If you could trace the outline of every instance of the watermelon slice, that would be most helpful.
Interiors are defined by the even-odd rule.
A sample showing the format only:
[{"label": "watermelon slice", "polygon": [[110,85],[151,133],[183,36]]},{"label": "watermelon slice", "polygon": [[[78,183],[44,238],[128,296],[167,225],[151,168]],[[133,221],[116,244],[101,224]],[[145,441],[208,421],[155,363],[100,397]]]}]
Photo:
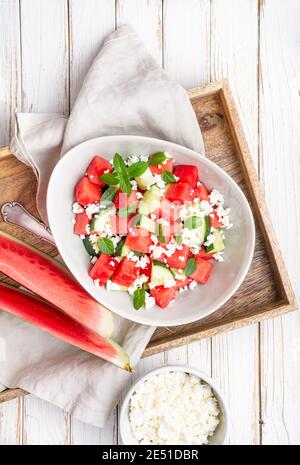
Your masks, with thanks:
[{"label": "watermelon slice", "polygon": [[99,178],[103,173],[107,171],[110,172],[113,170],[112,166],[109,161],[106,160],[101,157],[96,155],[92,160],[89,165],[87,169],[87,175],[91,183],[95,184],[99,186],[105,186],[105,183],[100,180]]},{"label": "watermelon slice", "polygon": [[100,187],[94,184],[89,181],[88,177],[84,177],[76,184],[75,189],[75,197],[77,202],[83,206],[87,206],[87,205],[99,202],[102,195],[102,191],[101,191]]},{"label": "watermelon slice", "polygon": [[149,248],[152,244],[151,236],[150,232],[142,228],[130,228],[128,234],[126,238],[125,245],[131,249],[137,252],[144,253],[149,253]]},{"label": "watermelon slice", "polygon": [[114,199],[114,204],[117,209],[124,209],[130,207],[138,206],[139,202],[138,195],[138,191],[134,190],[133,189],[129,197],[124,193],[120,190],[116,195]]},{"label": "watermelon slice", "polygon": [[166,257],[167,263],[171,269],[172,268],[185,269],[189,254],[189,249],[186,245],[182,245],[182,249],[180,250],[177,249],[170,257]]},{"label": "watermelon slice", "polygon": [[209,215],[210,219],[210,225],[216,229],[222,227],[222,225],[219,220],[219,216],[217,214],[216,210],[215,210]]},{"label": "watermelon slice", "polygon": [[65,267],[50,257],[5,233],[0,230],[0,271],[21,285],[43,298],[57,307],[81,324],[107,337],[112,334],[113,325],[113,321],[111,312],[96,301],[84,290],[80,286]]},{"label": "watermelon slice", "polygon": [[48,333],[70,344],[97,356],[127,371],[132,372],[127,354],[121,346],[111,339],[105,338],[93,331],[81,325],[65,314],[46,302],[37,297],[15,288],[1,283],[0,286],[0,305],[1,309],[29,323],[39,327]]}]

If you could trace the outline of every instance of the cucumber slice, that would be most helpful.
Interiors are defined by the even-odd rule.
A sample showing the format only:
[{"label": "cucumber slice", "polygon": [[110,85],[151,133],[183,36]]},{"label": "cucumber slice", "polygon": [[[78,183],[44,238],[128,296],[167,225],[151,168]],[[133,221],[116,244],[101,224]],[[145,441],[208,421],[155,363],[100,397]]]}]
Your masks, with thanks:
[{"label": "cucumber slice", "polygon": [[217,229],[211,233],[215,236],[215,241],[209,246],[205,248],[205,252],[214,254],[215,253],[221,252],[225,249],[225,245],[223,240],[221,236],[220,230]]},{"label": "cucumber slice", "polygon": [[205,241],[210,231],[210,221],[208,215],[203,218],[195,216],[190,216],[192,217],[187,218],[184,223],[184,227],[191,230],[197,230],[197,238],[196,245],[201,246]]},{"label": "cucumber slice", "polygon": [[164,264],[157,261],[153,261],[152,264],[151,277],[149,285],[150,289],[151,288],[162,285],[163,287],[166,283],[171,284],[170,288],[176,284],[172,271],[165,265]]},{"label": "cucumber slice", "polygon": [[109,210],[107,209],[103,209],[105,210],[102,210],[94,216],[91,222],[91,226],[90,227],[91,231],[94,231],[101,232],[105,230],[105,225],[108,223],[109,219],[109,215],[108,217]]},{"label": "cucumber slice", "polygon": [[152,233],[154,233],[156,229],[156,223],[150,218],[146,216],[142,215],[141,214],[140,220],[137,226],[141,228],[145,229]]},{"label": "cucumber slice", "polygon": [[143,190],[147,189],[148,186],[152,186],[155,182],[155,180],[150,169],[148,167],[145,172],[142,175],[135,178],[136,182],[137,182],[140,189]]},{"label": "cucumber slice", "polygon": [[87,238],[83,239],[83,244],[87,252],[90,256],[98,256],[98,255],[94,249],[92,244],[89,238],[90,237],[85,237]]},{"label": "cucumber slice", "polygon": [[144,195],[142,200],[140,201],[138,211],[141,215],[145,215],[146,216],[153,212],[154,211],[159,208],[160,204],[160,198],[161,196],[160,191],[157,186],[153,186],[147,191],[146,191]]}]

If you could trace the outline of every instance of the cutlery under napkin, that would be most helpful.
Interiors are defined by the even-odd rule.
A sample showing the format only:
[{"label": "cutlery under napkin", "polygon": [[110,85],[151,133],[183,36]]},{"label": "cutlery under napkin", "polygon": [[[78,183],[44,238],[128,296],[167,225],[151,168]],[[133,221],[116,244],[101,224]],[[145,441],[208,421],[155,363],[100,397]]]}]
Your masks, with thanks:
[{"label": "cutlery under napkin", "polygon": [[[171,141],[188,147],[204,155],[203,142],[196,118],[186,93],[179,85],[171,80],[153,59],[131,27],[123,26],[108,36],[102,48],[92,64],[68,119],[62,115],[20,113],[16,115],[16,134],[11,143],[10,148],[17,158],[33,168],[38,180],[37,205],[43,221],[47,223],[46,201],[47,184],[53,168],[63,154],[72,147],[88,139],[105,135],[124,134],[149,136]],[[117,402],[130,375],[96,357],[64,343],[36,328],[4,312],[0,312],[0,339],[5,357],[0,358],[0,387],[20,387],[43,399],[51,402],[83,421],[102,427]],[[115,337],[126,349],[134,367],[156,328],[140,325],[115,316]]]}]

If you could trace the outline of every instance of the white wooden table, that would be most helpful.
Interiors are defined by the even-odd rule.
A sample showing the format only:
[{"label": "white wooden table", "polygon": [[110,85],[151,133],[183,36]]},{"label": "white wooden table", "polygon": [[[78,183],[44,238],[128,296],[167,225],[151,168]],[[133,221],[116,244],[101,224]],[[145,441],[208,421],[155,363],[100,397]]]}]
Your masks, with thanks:
[{"label": "white wooden table", "polygon": [[[85,74],[105,35],[121,24],[129,23],[134,26],[158,62],[162,64],[170,76],[188,88],[228,76],[237,103],[265,193],[278,237],[296,292],[300,295],[300,156],[299,104],[300,74],[300,0],[151,0],[0,0],[0,145],[7,145],[12,131],[14,109],[35,112],[51,111],[68,114]],[[228,398],[232,417],[231,444],[300,444],[300,315],[296,312],[290,315],[147,358],[140,362],[136,376],[162,364],[170,362],[188,363],[204,370],[216,379]],[[118,408],[114,411],[105,429],[101,430],[75,420],[57,408],[32,396],[0,405],[0,444],[118,444]]]}]

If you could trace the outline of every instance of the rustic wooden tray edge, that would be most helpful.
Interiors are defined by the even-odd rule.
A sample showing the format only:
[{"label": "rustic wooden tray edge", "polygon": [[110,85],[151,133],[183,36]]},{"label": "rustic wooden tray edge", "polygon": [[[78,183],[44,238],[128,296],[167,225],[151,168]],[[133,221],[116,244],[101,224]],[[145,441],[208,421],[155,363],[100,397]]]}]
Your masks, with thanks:
[{"label": "rustic wooden tray edge", "polygon": [[[223,325],[213,326],[201,331],[177,339],[175,333],[171,334],[164,342],[156,342],[151,344],[151,340],[145,351],[143,357],[147,356],[190,343],[232,330],[285,314],[298,308],[296,298],[290,282],[285,264],[277,242],[269,214],[266,207],[265,201],[246,139],[234,100],[231,93],[227,80],[222,80],[192,89],[188,91],[189,98],[191,99],[206,95],[217,94],[220,96],[233,137],[235,146],[244,175],[247,183],[250,196],[255,215],[259,220],[261,225],[261,229],[273,267],[276,281],[283,292],[283,297],[281,302],[276,307],[272,306],[267,306],[254,314],[250,313],[248,317],[242,319],[236,318]],[[0,393],[0,403],[8,401],[27,394],[24,390],[16,388],[17,389],[8,389]],[[0,149],[0,158],[10,155],[9,147]]]}]

